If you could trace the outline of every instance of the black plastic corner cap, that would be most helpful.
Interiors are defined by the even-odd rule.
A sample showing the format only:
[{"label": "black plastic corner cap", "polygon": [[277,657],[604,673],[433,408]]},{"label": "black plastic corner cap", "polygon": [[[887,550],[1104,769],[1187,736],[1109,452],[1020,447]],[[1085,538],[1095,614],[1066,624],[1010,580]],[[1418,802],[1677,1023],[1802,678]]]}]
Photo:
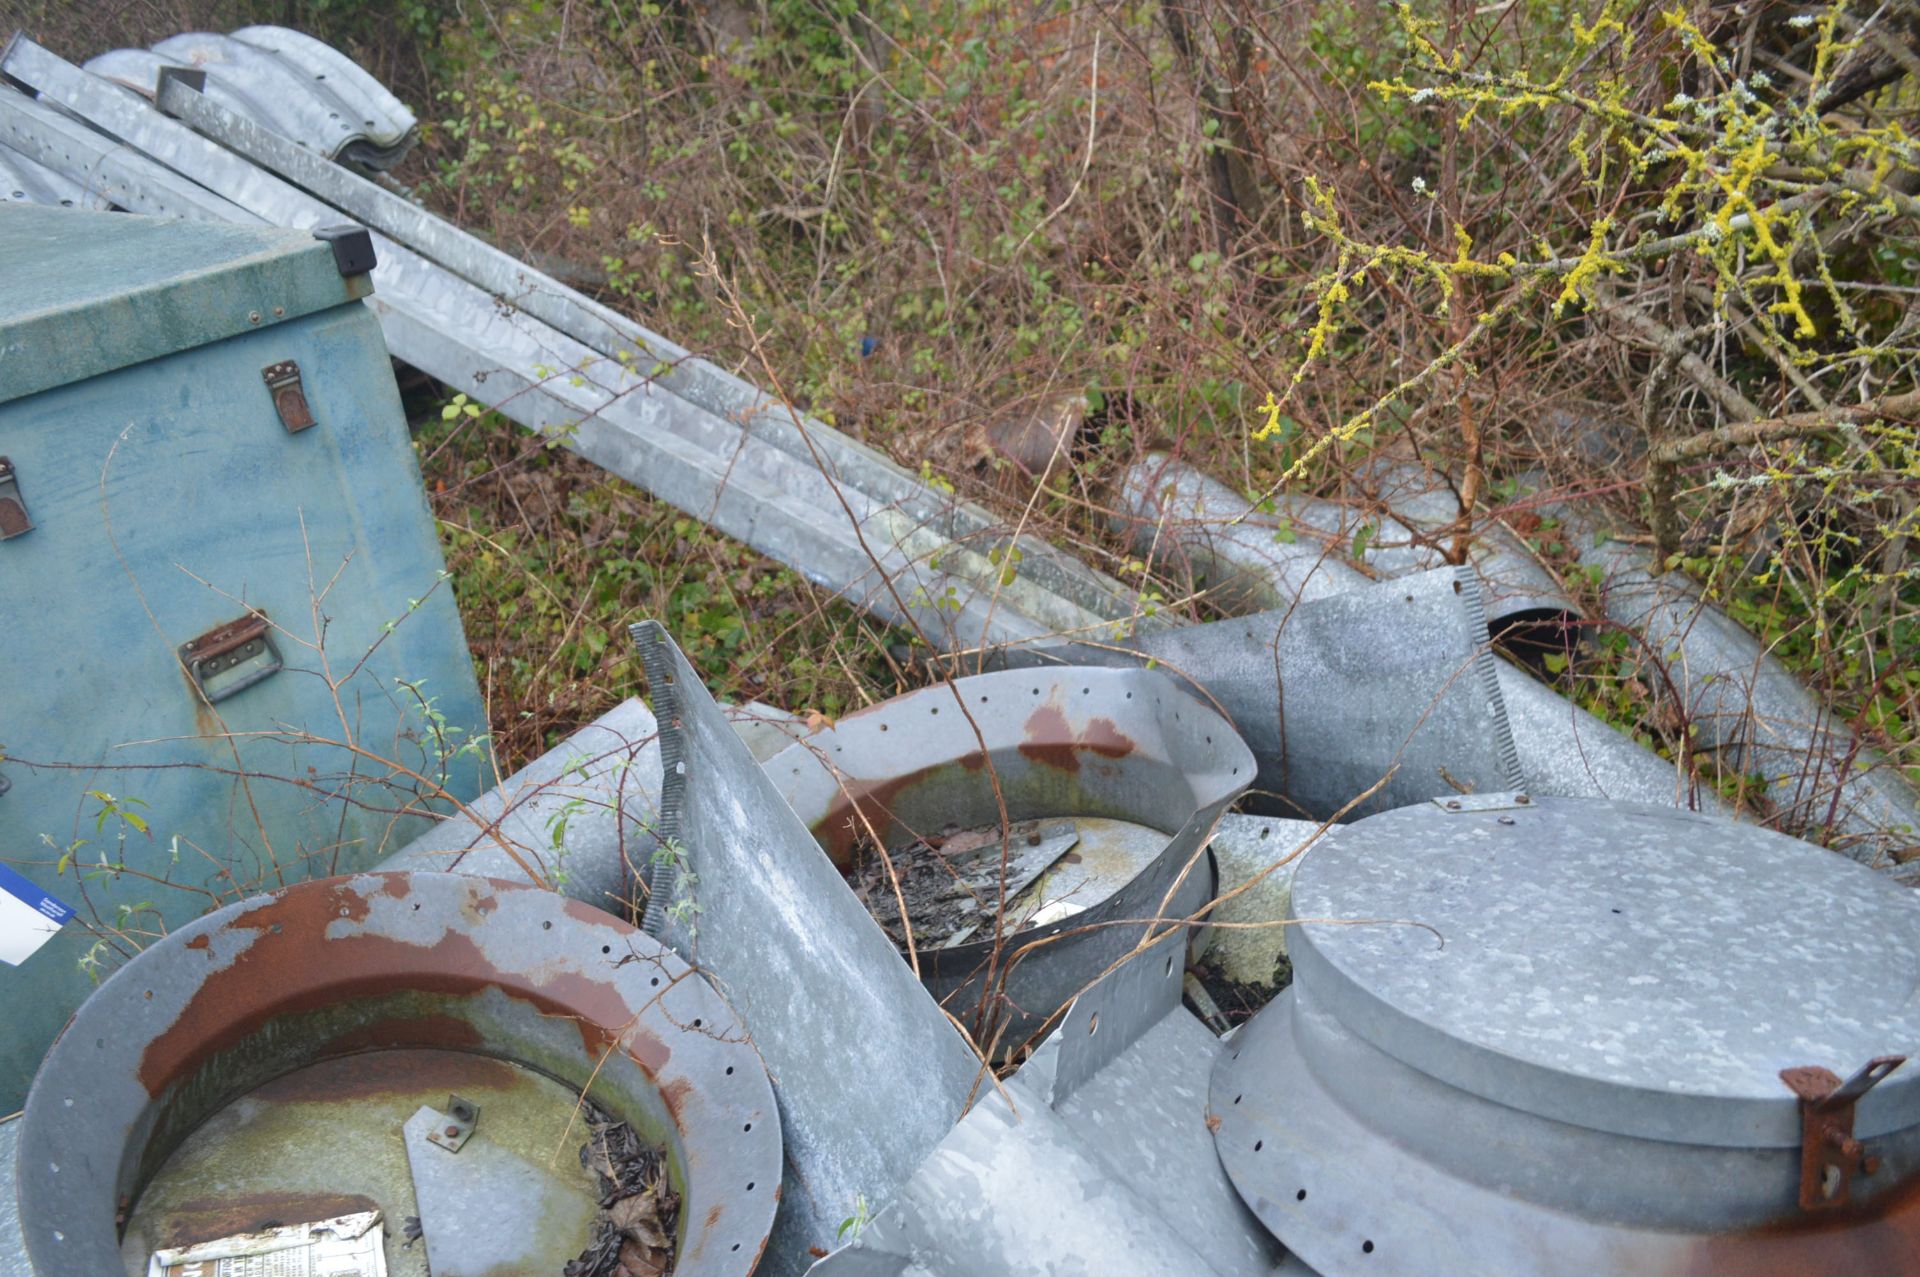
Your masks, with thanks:
[{"label": "black plastic corner cap", "polygon": [[314,238],[330,243],[338,272],[343,277],[369,273],[378,264],[370,234],[364,227],[349,223],[318,228],[313,231]]}]

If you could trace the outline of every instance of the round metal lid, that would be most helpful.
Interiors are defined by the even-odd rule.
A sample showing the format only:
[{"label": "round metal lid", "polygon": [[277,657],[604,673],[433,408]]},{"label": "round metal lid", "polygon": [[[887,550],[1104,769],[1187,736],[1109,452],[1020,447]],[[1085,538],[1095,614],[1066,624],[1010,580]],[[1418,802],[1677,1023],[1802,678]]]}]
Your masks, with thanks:
[{"label": "round metal lid", "polygon": [[[1338,830],[1302,861],[1293,883],[1296,979],[1352,1031],[1421,1072],[1488,1099],[1536,1114],[1615,1133],[1716,1145],[1791,1146],[1802,1138],[1797,1099],[1779,1077],[1783,1068],[1818,1064],[1846,1077],[1876,1055],[1920,1051],[1920,899],[1865,866],[1784,835],[1667,808],[1570,798],[1515,799],[1484,795],[1390,811]],[[1897,1070],[1859,1102],[1855,1134],[1864,1137],[1920,1123],[1920,1065]]]}]

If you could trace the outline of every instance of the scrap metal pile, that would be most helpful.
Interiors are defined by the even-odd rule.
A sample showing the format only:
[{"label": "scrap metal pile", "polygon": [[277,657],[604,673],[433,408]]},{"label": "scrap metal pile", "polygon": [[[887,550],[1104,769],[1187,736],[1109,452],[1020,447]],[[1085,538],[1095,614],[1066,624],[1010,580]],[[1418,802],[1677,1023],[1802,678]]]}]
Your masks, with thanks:
[{"label": "scrap metal pile", "polygon": [[[403,146],[411,120],[292,34],[257,28],[72,67],[22,37],[0,59],[0,158],[25,199],[115,205],[135,213],[318,228],[353,219],[375,232],[374,308],[394,354],[595,460],[982,668],[813,730],[719,707],[658,625],[635,626],[653,704],[625,703],[369,874],[305,884],[223,908],[154,942],[87,1001],[44,1062],[22,1121],[0,1125],[0,1216],[17,1199],[21,1245],[0,1241],[4,1277],[145,1271],[153,1253],[287,1224],[269,1203],[334,1194],[326,1242],[350,1245],[383,1217],[386,1272],[735,1273],[976,1277],[994,1274],[1744,1274],[1920,1271],[1920,1071],[1901,1066],[1919,1038],[1920,904],[1899,881],[1920,805],[1897,775],[1835,742],[1797,685],[1669,580],[1596,541],[1619,587],[1610,615],[1679,655],[1696,715],[1793,802],[1825,801],[1854,858],[1728,819],[1664,763],[1493,652],[1489,632],[1579,624],[1578,611],[1516,543],[1494,539],[1464,568],[1387,544],[1358,565],[1274,529],[1209,478],[1160,458],[1128,475],[1124,502],[1143,539],[1174,546],[1250,614],[1187,629],[1137,613],[1123,588],[1046,545],[1015,540],[1001,523],[360,176]],[[1224,1038],[1182,1001],[1191,966],[1285,936],[1293,983]],[[566,879],[556,892],[523,885],[510,842],[537,844],[563,810]],[[330,78],[322,117],[260,87],[293,73]],[[1350,511],[1299,501],[1283,516],[1340,536]],[[1406,530],[1426,518],[1421,475],[1400,475]]]}]

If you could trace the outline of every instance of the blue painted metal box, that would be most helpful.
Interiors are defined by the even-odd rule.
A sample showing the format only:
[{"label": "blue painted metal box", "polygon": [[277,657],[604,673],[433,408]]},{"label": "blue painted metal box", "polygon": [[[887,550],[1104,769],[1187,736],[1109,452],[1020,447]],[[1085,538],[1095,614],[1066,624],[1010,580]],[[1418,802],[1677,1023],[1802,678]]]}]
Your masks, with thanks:
[{"label": "blue painted metal box", "polygon": [[306,232],[5,204],[0,211],[0,861],[75,910],[75,917],[19,966],[0,965],[0,1114],[16,1108],[45,1049],[93,984],[150,937],[251,891],[370,865],[416,836],[430,817],[493,783],[483,708],[377,320],[363,307],[372,255],[363,234],[322,242]]}]

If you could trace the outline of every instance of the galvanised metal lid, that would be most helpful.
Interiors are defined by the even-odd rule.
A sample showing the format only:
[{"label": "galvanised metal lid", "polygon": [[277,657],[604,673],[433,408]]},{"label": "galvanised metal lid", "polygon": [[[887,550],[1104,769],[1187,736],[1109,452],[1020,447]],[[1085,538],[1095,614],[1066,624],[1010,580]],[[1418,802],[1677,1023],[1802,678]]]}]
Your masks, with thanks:
[{"label": "galvanised metal lid", "polygon": [[305,230],[148,217],[88,210],[0,203],[0,262],[8,286],[0,291],[0,403],[355,301],[372,292],[366,266],[344,276],[333,246]]},{"label": "galvanised metal lid", "polygon": [[[1803,1137],[1798,1096],[1781,1080],[1782,1069],[1819,1065],[1846,1078],[1876,1056],[1920,1050],[1920,901],[1908,890],[1841,856],[1777,833],[1667,808],[1582,799],[1487,795],[1401,808],[1337,830],[1303,860],[1293,882],[1294,941],[1290,947],[1299,985],[1356,1036],[1428,1076],[1502,1105],[1599,1131],[1691,1144],[1746,1148],[1796,1146]],[[1858,1101],[1854,1133],[1860,1139],[1920,1124],[1920,1066],[1895,1071]]]},{"label": "galvanised metal lid", "polygon": [[1920,1271],[1920,1072],[1901,1058],[1920,1038],[1914,998],[1920,900],[1850,859],[1767,831],[1661,807],[1509,794],[1467,795],[1398,809],[1338,830],[1304,858],[1292,883],[1294,984],[1234,1034],[1210,1081],[1206,1123],[1242,1202],[1299,1258],[1327,1277],[1472,1273],[1480,1277],[1726,1277]]}]

